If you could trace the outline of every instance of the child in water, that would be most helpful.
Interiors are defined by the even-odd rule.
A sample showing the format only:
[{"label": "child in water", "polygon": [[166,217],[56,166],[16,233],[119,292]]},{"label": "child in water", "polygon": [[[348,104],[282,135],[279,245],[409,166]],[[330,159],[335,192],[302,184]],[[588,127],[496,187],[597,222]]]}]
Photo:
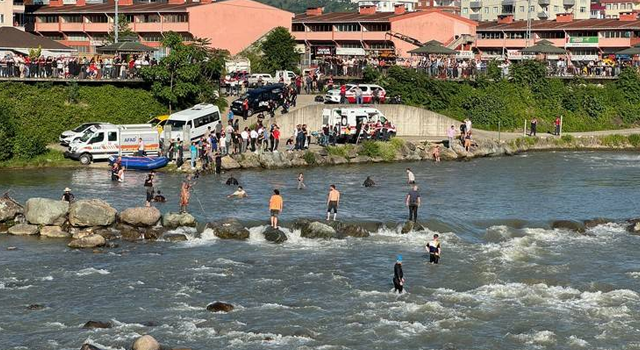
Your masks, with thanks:
[{"label": "child in water", "polygon": [[440,145],[436,145],[436,146],[433,153],[434,158],[435,162],[440,162]]}]

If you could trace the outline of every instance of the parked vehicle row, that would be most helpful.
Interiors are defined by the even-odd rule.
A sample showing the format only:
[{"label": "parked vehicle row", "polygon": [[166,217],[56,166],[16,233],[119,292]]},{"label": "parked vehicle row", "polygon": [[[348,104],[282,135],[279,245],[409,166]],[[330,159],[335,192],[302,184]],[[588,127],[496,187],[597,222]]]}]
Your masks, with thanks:
[{"label": "parked vehicle row", "polygon": [[244,116],[244,107],[245,99],[248,107],[247,114],[249,117],[256,113],[264,112],[269,110],[269,102],[274,101],[277,107],[278,106],[282,105],[283,101],[284,84],[273,84],[250,90],[239,98],[232,102],[231,107],[233,113],[240,116]]},{"label": "parked vehicle row", "polygon": [[[359,88],[362,94],[362,104],[376,103],[374,102],[384,103],[386,99],[386,93],[385,89],[378,85],[372,84],[347,84],[345,87],[345,95],[346,103],[352,104],[357,103],[356,91]],[[339,86],[338,88],[327,91],[325,98],[325,103],[341,103],[341,92]],[[377,102],[375,100],[377,95]]]}]

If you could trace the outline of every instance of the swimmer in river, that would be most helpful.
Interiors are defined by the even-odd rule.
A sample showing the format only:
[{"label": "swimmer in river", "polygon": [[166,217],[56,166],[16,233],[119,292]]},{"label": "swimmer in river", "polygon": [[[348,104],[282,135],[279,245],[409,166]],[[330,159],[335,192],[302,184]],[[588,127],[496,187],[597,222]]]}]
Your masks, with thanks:
[{"label": "swimmer in river", "polygon": [[74,201],[75,200],[75,196],[71,193],[71,189],[67,187],[64,190],[64,192],[61,199],[62,201],[70,203]]},{"label": "swimmer in river", "polygon": [[154,186],[153,181],[155,176],[155,172],[151,171],[148,175],[144,182],[144,186],[146,189],[146,207],[150,207],[153,200],[154,194]]},{"label": "swimmer in river", "polygon": [[407,178],[408,184],[412,184],[411,185],[416,183],[415,180],[415,176],[413,172],[412,172],[410,168],[406,168]]},{"label": "swimmer in river", "polygon": [[336,220],[338,208],[340,200],[340,193],[341,192],[337,191],[336,187],[334,184],[330,185],[330,191],[328,195],[327,202],[327,216],[326,220],[329,221],[330,219],[331,212],[333,211],[333,221],[335,221]]},{"label": "swimmer in river", "polygon": [[394,288],[394,292],[397,292],[402,295],[404,283],[405,281],[403,277],[402,263],[402,259],[403,261],[402,255],[398,255],[397,258],[396,263],[394,266],[394,275],[393,280]]},{"label": "swimmer in river", "polygon": [[375,182],[372,180],[370,176],[369,177],[368,175],[363,184],[364,187],[373,187],[375,186]]},{"label": "swimmer in river", "polygon": [[238,189],[233,193],[227,196],[227,198],[247,198],[248,196],[248,195],[242,186],[238,186]]},{"label": "swimmer in river", "polygon": [[439,237],[438,233],[433,235],[433,240],[427,243],[426,248],[426,249],[429,253],[430,257],[430,263],[437,264],[439,263],[439,260],[441,252],[441,245],[439,241]]},{"label": "swimmer in river", "polygon": [[155,196],[153,201],[156,202],[160,203],[164,203],[166,202],[166,198],[160,193],[162,192],[158,190]]},{"label": "swimmer in river", "polygon": [[237,179],[232,176],[231,176],[227,179],[226,184],[226,185],[230,186],[233,185],[237,186],[239,183]]},{"label": "swimmer in river", "polygon": [[306,188],[306,185],[304,183],[304,175],[303,173],[299,173],[298,178],[297,176],[298,185],[297,189],[300,190]]},{"label": "swimmer in river", "polygon": [[187,175],[186,179],[183,182],[181,186],[180,199],[180,213],[185,213],[187,212],[187,208],[189,204],[190,198],[190,193],[191,189],[193,186],[193,184],[191,184],[191,176]]}]

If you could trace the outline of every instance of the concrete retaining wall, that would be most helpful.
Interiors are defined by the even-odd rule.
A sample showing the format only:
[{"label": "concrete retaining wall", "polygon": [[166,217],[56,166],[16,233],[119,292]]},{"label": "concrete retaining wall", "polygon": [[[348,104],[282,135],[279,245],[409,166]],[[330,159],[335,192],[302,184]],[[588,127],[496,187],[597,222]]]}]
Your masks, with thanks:
[{"label": "concrete retaining wall", "polygon": [[[378,105],[377,108],[390,120],[397,126],[398,136],[411,137],[436,138],[446,138],[446,131],[451,125],[455,125],[457,131],[460,122],[440,114],[420,108],[402,105]],[[307,124],[311,130],[319,130],[322,126],[322,110],[325,108],[332,108],[343,107],[339,105],[315,104],[298,109],[284,115],[278,114],[276,120],[281,130],[283,140],[292,136],[295,126],[299,124]],[[349,105],[344,107],[353,107],[356,105]]]}]

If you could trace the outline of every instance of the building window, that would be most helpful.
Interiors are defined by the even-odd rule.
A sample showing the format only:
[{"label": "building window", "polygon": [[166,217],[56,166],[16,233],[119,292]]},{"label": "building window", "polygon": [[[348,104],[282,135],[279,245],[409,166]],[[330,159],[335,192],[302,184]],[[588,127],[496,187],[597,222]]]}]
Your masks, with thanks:
[{"label": "building window", "polygon": [[89,15],[87,16],[86,16],[88,24],[89,23],[108,23],[110,18],[105,15]]},{"label": "building window", "polygon": [[58,16],[54,15],[45,15],[43,16],[39,16],[37,17],[37,21],[43,23],[58,23],[59,19]]},{"label": "building window", "polygon": [[555,13],[559,12],[559,6],[554,6],[554,11]]},{"label": "building window", "polygon": [[520,6],[519,8],[519,12],[523,13],[524,11],[525,13],[525,7],[524,6]]},{"label": "building window", "polygon": [[556,39],[563,38],[565,37],[564,32],[560,31],[552,31],[548,32],[540,32],[536,33],[539,38],[544,39]]},{"label": "building window", "polygon": [[521,32],[506,32],[505,35],[507,39],[524,39],[525,37],[525,33]]},{"label": "building window", "polygon": [[187,14],[167,14],[165,15],[164,16],[164,21],[170,23],[182,23],[187,22]]},{"label": "building window", "polygon": [[144,33],[146,34],[142,34],[142,40],[148,42],[160,42],[163,40],[163,36],[159,33]]},{"label": "building window", "polygon": [[606,4],[606,8],[607,10],[611,10],[611,4]]},{"label": "building window", "polygon": [[139,23],[159,23],[160,21],[160,16],[156,14],[143,14],[145,15],[141,15],[137,16],[138,22]]},{"label": "building window", "polygon": [[308,26],[309,30],[313,32],[331,32],[333,26],[330,24],[311,24],[309,25]]},{"label": "building window", "polygon": [[63,22],[66,23],[82,23],[83,21],[83,17],[80,15],[70,15],[66,16],[63,16]]},{"label": "building window", "polygon": [[42,36],[51,40],[64,40],[64,37],[60,34],[50,34],[49,33],[42,35]]},{"label": "building window", "polygon": [[361,30],[360,25],[356,23],[349,23],[347,24],[337,24],[335,25],[336,31],[341,32],[357,32]]},{"label": "building window", "polygon": [[87,41],[89,40],[87,36],[88,35],[86,35],[82,33],[71,33],[67,34],[67,40],[70,41]]},{"label": "building window", "polygon": [[462,13],[463,15],[467,15],[468,13],[468,8],[462,8]]},{"label": "building window", "polygon": [[76,50],[77,50],[78,53],[89,53],[90,46],[76,46],[70,45],[68,46]]},{"label": "building window", "polygon": [[4,21],[4,14],[0,14],[0,23],[2,23],[3,25]]},{"label": "building window", "polygon": [[480,39],[502,39],[503,37],[503,33],[501,32],[479,32],[477,34]]},{"label": "building window", "polygon": [[498,7],[493,7],[493,13],[497,14],[498,12]]},{"label": "building window", "polygon": [[390,23],[371,23],[367,24],[363,24],[363,31],[379,32],[383,32],[388,31],[392,28],[390,28]]},{"label": "building window", "polygon": [[484,13],[487,14],[489,14],[490,8],[489,7],[485,7],[484,9]]},{"label": "building window", "polygon": [[604,38],[630,38],[631,36],[631,32],[629,31],[602,31],[604,32],[600,32],[600,36]]},{"label": "building window", "polygon": [[374,50],[385,50],[394,49],[394,47],[393,43],[390,43],[387,42],[383,43],[372,43],[369,45],[369,49]]},{"label": "building window", "polygon": [[[535,12],[535,7],[533,6],[531,6],[529,10],[529,12]],[[542,11],[546,11],[546,9],[544,8],[542,8]]]},{"label": "building window", "polygon": [[580,13],[585,13],[586,11],[586,7],[580,7]]},{"label": "building window", "polygon": [[292,32],[304,32],[305,30],[305,26],[303,24],[299,23],[293,23],[292,26]]}]

